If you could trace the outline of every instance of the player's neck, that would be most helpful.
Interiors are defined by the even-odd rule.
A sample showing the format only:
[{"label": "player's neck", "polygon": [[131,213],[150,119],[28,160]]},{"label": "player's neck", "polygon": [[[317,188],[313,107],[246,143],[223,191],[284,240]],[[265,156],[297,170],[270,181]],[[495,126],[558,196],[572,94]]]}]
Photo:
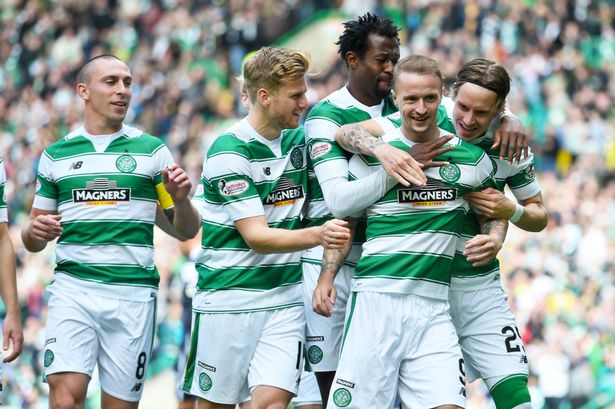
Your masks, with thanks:
[{"label": "player's neck", "polygon": [[361,84],[359,80],[351,76],[348,83],[347,88],[350,94],[358,101],[364,105],[369,107],[378,105],[382,102],[383,98],[373,94],[364,88],[363,88],[365,84]]},{"label": "player's neck", "polygon": [[102,119],[95,120],[86,116],[84,120],[83,126],[88,133],[93,136],[102,135],[108,135],[113,134],[117,132],[121,129],[123,124],[122,122],[116,123],[117,122],[110,123]]},{"label": "player's neck", "polygon": [[437,139],[440,135],[440,131],[438,127],[434,127],[424,132],[418,133],[414,132],[410,129],[403,125],[402,124],[401,130],[404,137],[408,140],[415,143],[421,143],[433,141]]},{"label": "player's neck", "polygon": [[260,135],[264,138],[271,141],[279,137],[282,130],[277,124],[272,123],[266,115],[258,110],[251,110],[247,117],[247,120],[251,127]]}]

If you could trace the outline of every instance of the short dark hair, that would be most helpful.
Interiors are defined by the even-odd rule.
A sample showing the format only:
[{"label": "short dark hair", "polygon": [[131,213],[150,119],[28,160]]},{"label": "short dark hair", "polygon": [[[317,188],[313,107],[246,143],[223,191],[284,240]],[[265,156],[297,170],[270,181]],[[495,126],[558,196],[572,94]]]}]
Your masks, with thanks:
[{"label": "short dark hair", "polygon": [[475,84],[491,91],[497,94],[499,103],[503,103],[509,92],[511,80],[509,75],[505,68],[500,64],[487,59],[477,58],[465,63],[460,69],[453,84],[451,86],[451,95],[454,99],[460,87],[466,82]]},{"label": "short dark hair", "polygon": [[394,86],[401,73],[405,72],[423,75],[434,75],[438,77],[442,83],[443,79],[438,63],[433,59],[426,56],[415,54],[401,59],[394,68],[393,77],[393,84]]},{"label": "short dark hair", "polygon": [[368,38],[370,34],[374,34],[396,40],[399,43],[398,31],[400,30],[389,18],[384,19],[368,12],[354,20],[348,21],[343,24],[345,28],[344,31],[335,44],[339,46],[338,52],[343,60],[346,61],[346,53],[353,52],[363,59],[368,47]]},{"label": "short dark hair", "polygon": [[110,54],[102,54],[93,57],[83,64],[77,75],[77,83],[88,83],[91,78],[91,68],[94,62],[101,59],[113,59],[121,61],[117,56]]}]

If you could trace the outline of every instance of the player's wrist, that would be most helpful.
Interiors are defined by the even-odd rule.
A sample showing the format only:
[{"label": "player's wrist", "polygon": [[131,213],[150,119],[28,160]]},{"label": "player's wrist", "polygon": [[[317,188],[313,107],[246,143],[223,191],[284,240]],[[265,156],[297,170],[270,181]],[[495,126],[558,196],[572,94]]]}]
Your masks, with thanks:
[{"label": "player's wrist", "polygon": [[516,223],[520,220],[523,215],[525,210],[524,206],[516,202],[514,211],[512,214],[508,219],[511,223]]}]

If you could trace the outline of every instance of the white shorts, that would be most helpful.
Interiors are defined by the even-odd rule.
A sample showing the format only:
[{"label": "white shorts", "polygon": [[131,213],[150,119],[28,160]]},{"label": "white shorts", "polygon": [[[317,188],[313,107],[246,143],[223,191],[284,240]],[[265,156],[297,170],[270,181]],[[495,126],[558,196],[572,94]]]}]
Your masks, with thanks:
[{"label": "white shorts", "polygon": [[312,298],[321,269],[320,265],[303,263],[303,290],[306,313],[306,337],[307,359],[309,363],[309,370],[315,372],[332,372],[336,370],[339,361],[340,349],[345,320],[346,307],[350,290],[350,284],[355,270],[347,266],[342,266],[336,277],[334,282],[337,292],[336,302],[333,309],[332,317],[324,317],[315,313],[312,309]]},{"label": "white shorts", "polygon": [[183,391],[215,403],[228,404],[237,404],[249,399],[252,390],[259,385],[273,386],[296,394],[303,365],[303,357],[305,330],[304,308],[299,306],[285,309],[240,313],[193,313],[193,326],[190,349],[183,384]]},{"label": "white shorts", "polygon": [[466,375],[469,382],[482,378],[490,390],[500,380],[505,377],[518,374],[528,376],[529,372],[527,356],[515,319],[507,303],[507,296],[501,288],[487,288],[473,291],[458,291],[451,289],[449,293],[449,300],[451,307],[451,316],[458,335],[466,366]]},{"label": "white shorts", "polygon": [[334,379],[327,408],[369,409],[393,407],[397,390],[404,408],[429,408],[449,404],[465,407],[465,381],[462,370],[463,362],[453,325],[450,319],[448,302],[428,299],[410,295],[389,293],[355,292],[351,297],[348,313],[348,324],[345,333],[339,366]]},{"label": "white shorts", "polygon": [[306,405],[313,405],[322,404],[322,401],[319,388],[315,374],[304,370],[301,375],[299,387],[297,395],[291,402],[295,408],[296,407]]},{"label": "white shorts", "polygon": [[61,372],[72,372],[83,373],[91,377],[97,363],[102,390],[112,396],[125,401],[135,402],[140,400],[150,359],[156,321],[156,298],[152,298],[150,302],[139,302],[113,299],[83,292],[71,291],[53,291],[48,302],[48,315],[45,333],[44,368],[45,376]]}]

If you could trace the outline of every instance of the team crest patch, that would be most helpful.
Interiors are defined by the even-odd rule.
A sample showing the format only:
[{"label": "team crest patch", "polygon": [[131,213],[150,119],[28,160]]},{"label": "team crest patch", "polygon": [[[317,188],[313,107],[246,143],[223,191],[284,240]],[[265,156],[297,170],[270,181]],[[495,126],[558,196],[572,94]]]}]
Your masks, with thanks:
[{"label": "team crest patch", "polygon": [[304,162],[303,158],[303,154],[300,148],[296,147],[292,151],[290,155],[290,160],[292,165],[295,169],[299,169],[303,166]]},{"label": "team crest patch", "polygon": [[116,165],[117,169],[124,173],[130,173],[134,171],[136,169],[137,165],[136,161],[132,156],[128,155],[121,155],[116,161]]},{"label": "team crest patch", "polygon": [[448,165],[440,167],[439,173],[443,180],[450,183],[453,183],[459,180],[460,176],[460,170],[458,166],[454,164],[448,164]]},{"label": "team crest patch", "polygon": [[210,390],[213,384],[213,383],[210,377],[205,373],[201,373],[199,376],[199,386],[201,390],[206,392]]},{"label": "team crest patch", "polygon": [[324,355],[321,349],[317,346],[313,345],[308,350],[308,354],[307,352],[308,359],[311,364],[316,364],[322,361]]},{"label": "team crest patch", "polygon": [[333,394],[333,403],[339,407],[346,407],[351,403],[352,399],[351,393],[346,389],[344,388],[338,388]]},{"label": "team crest patch", "polygon": [[328,142],[317,142],[319,143],[315,143],[311,146],[310,153],[310,158],[313,160],[325,155],[331,151],[332,149],[332,145]]},{"label": "team crest patch", "polygon": [[54,359],[54,355],[52,351],[48,349],[46,349],[44,355],[44,366],[47,367],[48,367],[53,363]]},{"label": "team crest patch", "polygon": [[218,182],[218,186],[220,194],[224,196],[236,196],[241,194],[248,190],[249,186],[247,181],[243,180],[231,180],[227,181],[222,179]]}]

